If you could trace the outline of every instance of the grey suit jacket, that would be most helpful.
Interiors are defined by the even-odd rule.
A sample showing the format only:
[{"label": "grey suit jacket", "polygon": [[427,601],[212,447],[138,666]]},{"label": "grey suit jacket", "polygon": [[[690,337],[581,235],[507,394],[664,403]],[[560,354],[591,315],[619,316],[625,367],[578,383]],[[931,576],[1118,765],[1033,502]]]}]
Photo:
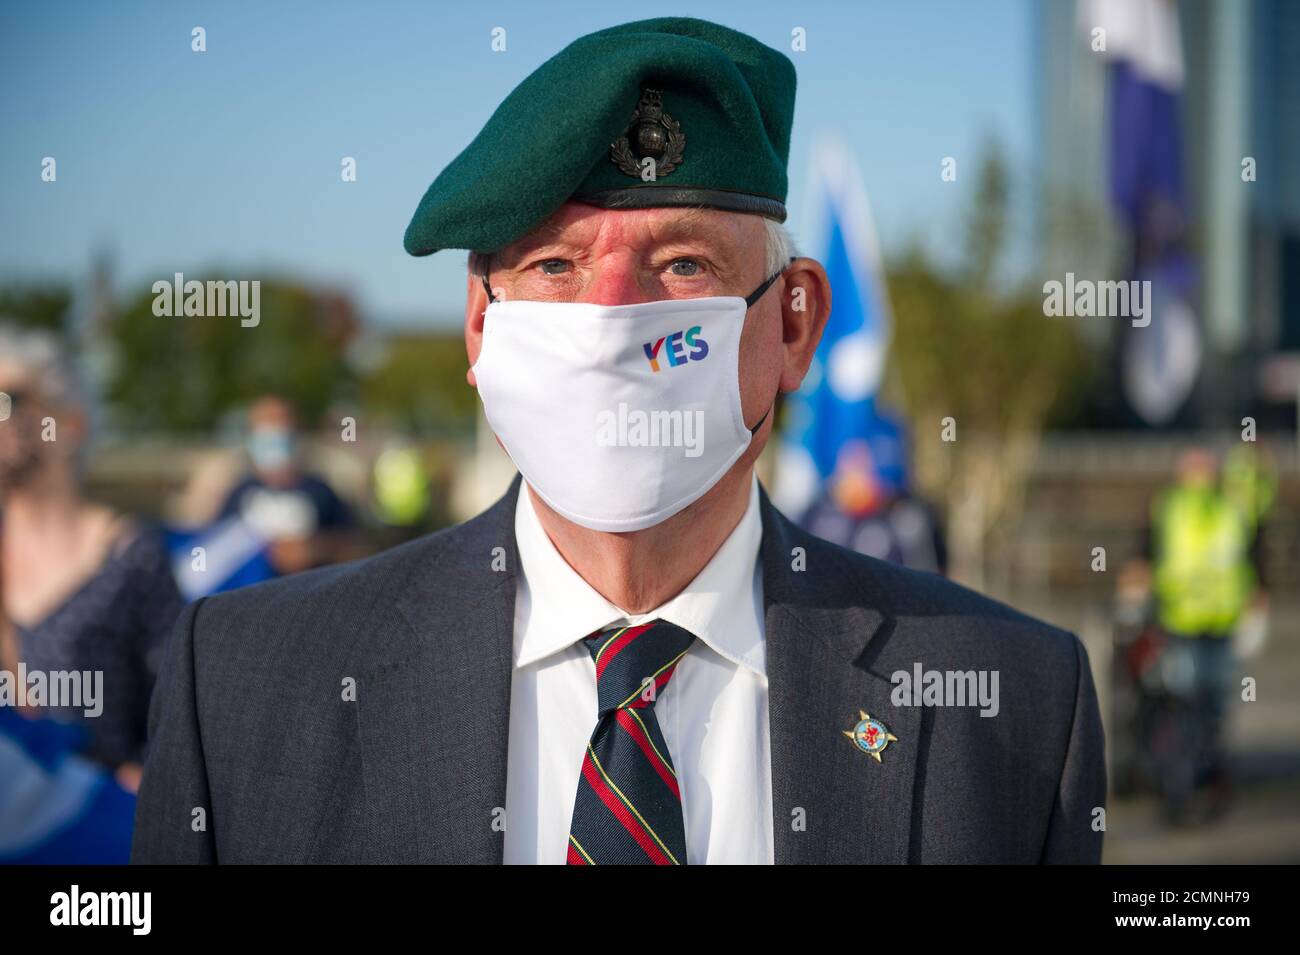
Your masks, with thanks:
[{"label": "grey suit jacket", "polygon": [[[136,862],[407,862],[500,863],[502,856],[517,559],[513,524],[519,477],[506,496],[473,520],[355,563],[319,570],[197,601],[179,619],[150,709],[148,757],[138,803],[132,859]],[[761,510],[775,858],[778,863],[1098,862],[1102,839],[1094,812],[1104,806],[1106,790],[1102,729],[1089,662],[1079,639],[935,576],[901,569],[811,537],[787,520],[762,493]],[[999,713],[983,718],[975,707],[895,706],[890,675],[924,669],[999,673]],[[877,762],[846,738],[862,710],[883,721],[896,737]]]}]

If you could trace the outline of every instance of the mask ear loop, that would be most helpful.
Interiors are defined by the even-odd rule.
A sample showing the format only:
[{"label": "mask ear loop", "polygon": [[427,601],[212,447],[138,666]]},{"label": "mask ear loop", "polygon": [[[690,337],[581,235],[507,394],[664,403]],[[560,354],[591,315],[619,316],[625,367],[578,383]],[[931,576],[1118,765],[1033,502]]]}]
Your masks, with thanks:
[{"label": "mask ear loop", "polygon": [[[784,272],[786,268],[781,268],[767,279],[750,295],[745,298],[747,309],[757,303],[757,302]],[[779,396],[779,385],[778,390],[769,406],[754,427],[748,429],[752,437],[756,435],[772,411]],[[791,257],[787,266],[795,261],[795,257]]]},{"label": "mask ear loop", "polygon": [[[752,307],[783,274],[786,269],[786,267],[779,269],[765,280],[755,291],[745,298],[747,308]],[[787,264],[787,266],[796,260],[793,256]]]}]

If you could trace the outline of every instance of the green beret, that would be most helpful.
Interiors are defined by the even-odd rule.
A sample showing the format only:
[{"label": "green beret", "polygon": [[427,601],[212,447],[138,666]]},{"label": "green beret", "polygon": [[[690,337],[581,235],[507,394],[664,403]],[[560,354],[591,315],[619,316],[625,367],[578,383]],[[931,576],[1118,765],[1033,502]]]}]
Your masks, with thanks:
[{"label": "green beret", "polygon": [[699,206],[756,214],[783,222],[796,80],[793,65],[787,56],[740,32],[696,18],[659,18],[621,25],[581,37],[543,64],[508,95],[473,141],[444,170],[426,191],[405,233],[405,251],[418,257],[451,247],[492,253],[530,232],[570,199],[606,208]]}]

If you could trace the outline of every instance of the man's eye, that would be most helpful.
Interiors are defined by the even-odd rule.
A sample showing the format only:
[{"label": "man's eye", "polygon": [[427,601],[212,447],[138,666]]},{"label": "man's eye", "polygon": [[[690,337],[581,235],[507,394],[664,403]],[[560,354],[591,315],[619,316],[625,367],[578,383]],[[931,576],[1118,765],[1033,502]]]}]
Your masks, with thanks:
[{"label": "man's eye", "polygon": [[539,262],[539,267],[543,274],[548,275],[557,275],[562,274],[568,270],[569,263],[565,260],[559,259],[547,259]]},{"label": "man's eye", "polygon": [[696,276],[699,272],[699,263],[691,259],[678,259],[671,263],[669,267],[672,274],[680,276]]}]

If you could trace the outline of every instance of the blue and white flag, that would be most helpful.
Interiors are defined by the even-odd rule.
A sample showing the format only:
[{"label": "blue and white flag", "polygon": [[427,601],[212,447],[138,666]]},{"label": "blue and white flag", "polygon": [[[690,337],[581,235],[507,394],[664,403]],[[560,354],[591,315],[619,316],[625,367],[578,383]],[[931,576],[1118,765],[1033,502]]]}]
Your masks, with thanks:
[{"label": "blue and white flag", "polygon": [[268,541],[240,518],[233,517],[218,521],[198,531],[169,531],[168,541],[173,573],[182,596],[188,601],[273,578],[275,574],[267,553]]},{"label": "blue and white flag", "polygon": [[846,146],[836,139],[822,139],[814,150],[808,207],[811,211],[809,253],[825,264],[832,290],[832,310],[817,352],[800,391],[789,397],[786,428],[779,451],[773,499],[787,513],[797,518],[815,501],[832,475],[847,468],[871,468],[870,480],[898,492],[906,486],[906,456],[900,427],[877,411],[875,399],[882,377],[892,326],[873,220],[859,167]]},{"label": "blue and white flag", "polygon": [[126,864],[129,860],[136,798],[120,786],[105,768],[80,756],[86,742],[85,728],[42,718],[28,719],[10,707],[0,707],[0,865],[27,864]]},{"label": "blue and white flag", "polygon": [[1184,67],[1177,6],[1169,0],[1083,0],[1079,7],[1079,24],[1094,46],[1104,36],[1105,50],[1097,50],[1109,60],[1109,191],[1111,202],[1130,232],[1135,252],[1131,279],[1151,282],[1150,325],[1124,329],[1120,342],[1121,379],[1128,404],[1144,422],[1157,426],[1171,421],[1192,391],[1201,363],[1201,333],[1192,305],[1196,275],[1185,241],[1188,231],[1188,208],[1179,113]]}]

